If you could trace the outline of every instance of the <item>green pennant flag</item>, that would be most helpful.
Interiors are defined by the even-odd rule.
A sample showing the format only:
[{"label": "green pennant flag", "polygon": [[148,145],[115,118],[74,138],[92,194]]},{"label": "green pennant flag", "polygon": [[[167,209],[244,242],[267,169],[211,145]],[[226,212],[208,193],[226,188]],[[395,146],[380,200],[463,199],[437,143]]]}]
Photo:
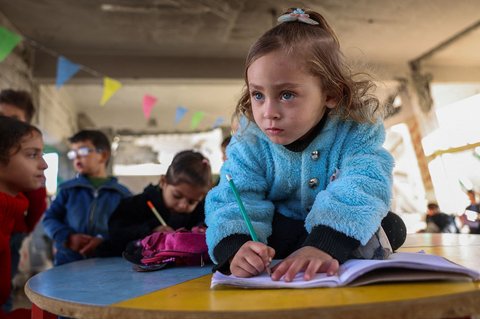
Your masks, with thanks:
[{"label": "green pennant flag", "polygon": [[192,117],[191,122],[191,129],[196,129],[202,120],[205,114],[206,113],[202,112],[198,111],[200,112],[195,112]]},{"label": "green pennant flag", "polygon": [[0,27],[0,62],[2,62],[11,52],[20,41],[21,41],[22,37],[19,35],[12,32],[8,30],[3,27]]}]

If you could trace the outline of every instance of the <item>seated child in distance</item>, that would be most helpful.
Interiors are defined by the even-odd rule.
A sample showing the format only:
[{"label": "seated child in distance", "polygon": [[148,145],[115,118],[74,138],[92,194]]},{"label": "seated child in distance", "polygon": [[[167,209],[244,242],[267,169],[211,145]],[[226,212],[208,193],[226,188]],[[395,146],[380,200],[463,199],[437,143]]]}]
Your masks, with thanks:
[{"label": "seated child in distance", "polygon": [[[142,193],[123,200],[112,215],[109,222],[109,240],[99,246],[96,252],[96,256],[120,256],[129,242],[146,237],[154,232],[171,231],[181,228],[190,229],[195,226],[204,226],[204,198],[212,184],[211,169],[209,162],[201,153],[187,150],[176,154],[167,170],[166,174],[161,176],[158,185],[148,185]],[[167,224],[167,226],[163,226],[152,211],[148,204],[149,200]]]},{"label": "seated child in distance", "polygon": [[45,214],[43,225],[48,236],[54,240],[56,251],[53,264],[59,265],[86,258],[93,255],[93,251],[103,240],[108,238],[108,221],[111,215],[121,200],[130,196],[130,191],[118,182],[116,178],[107,175],[107,165],[111,155],[110,143],[106,135],[99,131],[93,130],[84,130],[77,133],[70,138],[71,148],[67,155],[73,162],[74,169],[79,173],[76,177],[60,185],[57,196]]}]

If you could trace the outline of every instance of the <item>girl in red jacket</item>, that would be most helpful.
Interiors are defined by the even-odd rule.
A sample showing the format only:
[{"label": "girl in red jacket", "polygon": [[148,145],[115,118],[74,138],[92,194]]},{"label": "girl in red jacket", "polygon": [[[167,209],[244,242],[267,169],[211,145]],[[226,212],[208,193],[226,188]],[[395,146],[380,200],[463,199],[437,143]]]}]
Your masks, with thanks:
[{"label": "girl in red jacket", "polygon": [[[23,215],[28,207],[28,201],[22,192],[28,191],[40,188],[45,182],[44,170],[48,167],[43,158],[43,142],[41,133],[36,127],[18,120],[3,116],[0,116],[0,267],[2,270],[0,273],[0,304],[3,304],[9,296],[11,285],[10,266],[11,268],[9,240],[14,227],[15,221],[19,215]],[[20,314],[17,310],[12,313],[6,314],[0,311],[0,318],[12,318]]]}]

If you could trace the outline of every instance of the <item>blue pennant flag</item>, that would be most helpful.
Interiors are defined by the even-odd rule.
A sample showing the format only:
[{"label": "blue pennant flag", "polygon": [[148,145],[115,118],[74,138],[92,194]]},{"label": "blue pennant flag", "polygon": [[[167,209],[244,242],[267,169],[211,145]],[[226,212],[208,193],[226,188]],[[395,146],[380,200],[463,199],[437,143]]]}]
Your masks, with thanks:
[{"label": "blue pennant flag", "polygon": [[224,118],[222,117],[218,117],[215,121],[213,125],[213,128],[216,128],[220,126],[224,123]]},{"label": "blue pennant flag", "polygon": [[57,61],[57,70],[56,87],[59,88],[79,71],[80,67],[80,65],[73,63],[64,57],[60,55]]},{"label": "blue pennant flag", "polygon": [[182,106],[178,106],[176,110],[175,123],[176,124],[178,124],[183,118],[188,111],[188,109]]}]

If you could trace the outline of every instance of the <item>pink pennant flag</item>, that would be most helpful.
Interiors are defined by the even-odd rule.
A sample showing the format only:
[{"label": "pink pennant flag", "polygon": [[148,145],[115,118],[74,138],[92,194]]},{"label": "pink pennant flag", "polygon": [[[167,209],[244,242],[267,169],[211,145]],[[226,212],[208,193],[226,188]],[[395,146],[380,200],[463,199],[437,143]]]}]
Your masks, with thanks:
[{"label": "pink pennant flag", "polygon": [[150,95],[146,94],[143,98],[143,111],[145,119],[149,119],[151,115],[151,110],[152,112],[153,107],[157,100],[156,98]]}]

